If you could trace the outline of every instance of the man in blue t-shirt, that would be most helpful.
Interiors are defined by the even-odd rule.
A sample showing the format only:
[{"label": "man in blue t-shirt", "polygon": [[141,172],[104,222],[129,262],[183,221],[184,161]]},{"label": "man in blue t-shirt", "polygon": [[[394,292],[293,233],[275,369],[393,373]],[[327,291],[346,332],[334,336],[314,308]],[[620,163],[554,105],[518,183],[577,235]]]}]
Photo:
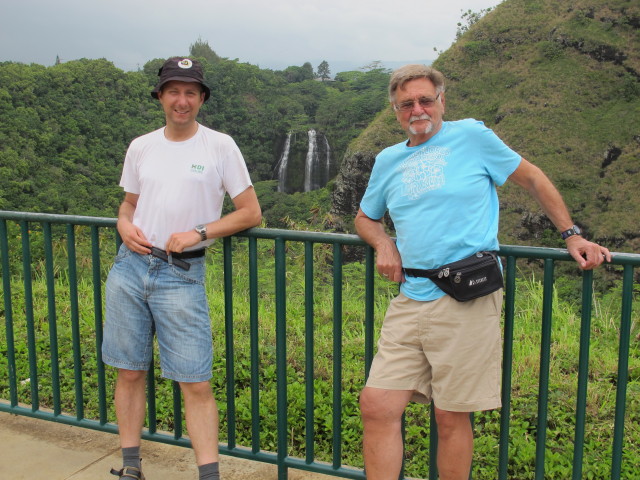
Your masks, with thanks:
[{"label": "man in blue t-shirt", "polygon": [[[444,293],[430,279],[405,275],[403,269],[432,269],[470,256],[479,251],[497,250],[499,206],[496,188],[509,179],[527,190],[538,202],[565,240],[569,252],[582,269],[592,269],[611,259],[609,250],[585,239],[573,222],[560,194],[543,172],[512,150],[489,129],[476,120],[444,121],[445,103],[444,76],[435,69],[421,65],[408,65],[395,71],[390,80],[389,99],[398,121],[408,136],[408,141],[387,148],[378,155],[355,222],[358,234],[377,251],[377,271],[384,277],[401,284],[399,296],[392,301],[387,312],[369,378],[360,398],[364,430],[364,460],[368,480],[394,480],[398,478],[402,462],[401,416],[410,400],[427,403],[433,400],[438,431],[438,469],[441,480],[468,479],[473,451],[473,438],[469,412],[500,408],[501,354],[500,320],[503,290],[466,302],[459,302]],[[387,210],[394,224],[397,243],[386,233],[382,220]]]}]

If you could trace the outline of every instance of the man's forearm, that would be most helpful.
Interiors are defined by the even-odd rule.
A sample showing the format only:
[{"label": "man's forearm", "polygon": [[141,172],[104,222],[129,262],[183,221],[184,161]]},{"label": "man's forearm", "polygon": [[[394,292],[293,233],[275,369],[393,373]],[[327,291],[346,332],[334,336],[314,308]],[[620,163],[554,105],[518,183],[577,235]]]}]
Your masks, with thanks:
[{"label": "man's forearm", "polygon": [[372,247],[376,250],[376,263],[379,274],[392,281],[399,282],[405,281],[402,271],[402,261],[394,240],[387,233],[381,221],[373,220],[368,217],[360,210],[358,213],[354,222],[358,235]]},{"label": "man's forearm", "polygon": [[381,221],[371,219],[368,217],[360,210],[357,215],[354,222],[357,234],[367,243],[376,250],[384,244],[392,241],[388,234],[387,234]]},{"label": "man's forearm", "polygon": [[135,206],[131,204],[131,203],[127,201],[123,201],[119,208],[118,213],[118,220],[124,220],[129,222],[133,222],[133,217],[135,210]]},{"label": "man's forearm", "polygon": [[260,212],[252,209],[242,209],[233,211],[216,221],[207,224],[207,238],[218,238],[225,237],[256,226],[260,224],[261,218]]}]

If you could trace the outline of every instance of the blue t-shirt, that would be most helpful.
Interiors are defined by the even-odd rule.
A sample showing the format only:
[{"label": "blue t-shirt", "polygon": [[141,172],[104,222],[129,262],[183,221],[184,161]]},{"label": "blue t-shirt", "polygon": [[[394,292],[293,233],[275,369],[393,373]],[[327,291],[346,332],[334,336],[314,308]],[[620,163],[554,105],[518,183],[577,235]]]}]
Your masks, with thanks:
[{"label": "blue t-shirt", "polygon": [[[503,184],[520,164],[521,156],[512,150],[480,121],[467,119],[444,123],[439,132],[423,144],[409,148],[405,142],[386,148],[377,156],[368,185],[360,206],[366,216],[375,220],[382,218],[387,210],[395,226],[398,248],[405,268],[431,269],[467,257],[480,250],[495,250],[499,248],[498,237],[499,204],[496,187]],[[400,291],[411,299],[422,301],[435,300],[445,294],[428,279],[407,276]]]}]

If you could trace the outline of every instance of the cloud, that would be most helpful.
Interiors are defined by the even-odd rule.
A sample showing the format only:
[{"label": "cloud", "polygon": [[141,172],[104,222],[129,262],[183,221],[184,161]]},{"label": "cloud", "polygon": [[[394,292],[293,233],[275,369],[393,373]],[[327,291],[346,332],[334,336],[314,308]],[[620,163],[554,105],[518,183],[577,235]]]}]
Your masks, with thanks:
[{"label": "cloud", "polygon": [[383,61],[435,58],[434,48],[444,50],[452,43],[461,12],[469,9],[476,11],[496,4],[500,0],[452,0],[442,3],[408,0],[400,4],[386,0],[325,0],[321,1],[281,0],[260,1],[256,0],[153,0],[112,0],[108,1],[64,0],[23,0],[19,2],[5,2],[0,8],[0,61],[7,60],[51,65],[58,54],[63,61],[81,58],[107,58],[122,69],[137,69],[149,60],[188,53],[189,46],[199,38],[206,41],[221,56],[269,67],[273,65],[300,65],[306,61],[347,61],[363,64],[376,60]]}]

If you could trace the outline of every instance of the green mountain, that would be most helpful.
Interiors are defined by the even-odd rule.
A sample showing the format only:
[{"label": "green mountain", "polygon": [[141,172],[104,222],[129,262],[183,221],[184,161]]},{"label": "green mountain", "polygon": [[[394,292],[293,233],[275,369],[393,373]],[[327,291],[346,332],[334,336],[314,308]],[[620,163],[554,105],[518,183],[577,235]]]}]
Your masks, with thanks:
[{"label": "green mountain", "polygon": [[[640,250],[640,212],[635,195],[640,191],[640,5],[637,0],[506,0],[468,29],[454,45],[433,63],[448,79],[446,88],[447,108],[445,120],[475,118],[483,121],[514,149],[546,172],[562,193],[576,222],[584,228],[587,236],[617,251],[636,252]],[[355,213],[375,157],[380,149],[404,139],[391,109],[387,107],[349,147],[334,188],[332,213],[349,221]],[[520,188],[508,183],[499,190],[501,202],[501,243],[564,247],[554,228],[534,201]]]}]

